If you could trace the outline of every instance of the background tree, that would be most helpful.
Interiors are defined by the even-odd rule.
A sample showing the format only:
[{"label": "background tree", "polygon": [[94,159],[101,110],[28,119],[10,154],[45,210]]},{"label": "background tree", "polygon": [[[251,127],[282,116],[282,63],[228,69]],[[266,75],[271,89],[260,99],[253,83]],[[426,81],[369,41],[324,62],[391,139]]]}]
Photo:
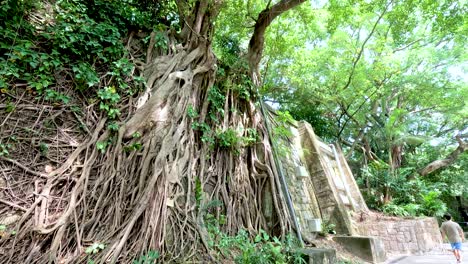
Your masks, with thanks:
[{"label": "background tree", "polygon": [[[357,2],[352,4],[330,1],[329,3],[301,6],[301,11],[280,18],[271,27],[268,37],[272,40],[265,52],[265,84],[262,91],[281,109],[289,111],[294,117],[311,122],[319,136],[326,140],[340,142],[344,147],[358,177],[363,177],[362,186],[367,188],[369,201],[379,208],[407,190],[400,186],[432,167],[455,165],[459,153],[463,153],[465,142],[461,137],[457,143],[455,134],[467,132],[466,115],[467,85],[462,73],[466,56],[464,47],[466,22],[462,17],[467,5],[457,1],[433,3],[426,2],[390,1]],[[417,163],[407,157],[416,152],[425,157]],[[441,153],[429,157],[422,152]],[[427,193],[432,187],[427,187],[421,194]],[[410,201],[401,198],[401,205]],[[425,182],[431,186],[438,181]],[[369,182],[367,176],[375,179]]]}]

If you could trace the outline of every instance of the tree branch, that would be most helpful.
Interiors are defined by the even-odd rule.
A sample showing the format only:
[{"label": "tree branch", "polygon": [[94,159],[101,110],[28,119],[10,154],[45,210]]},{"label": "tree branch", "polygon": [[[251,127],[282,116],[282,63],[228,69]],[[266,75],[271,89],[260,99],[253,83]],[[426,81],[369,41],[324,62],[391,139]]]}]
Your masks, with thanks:
[{"label": "tree branch", "polygon": [[251,74],[252,79],[255,84],[259,85],[260,81],[258,71],[258,67],[261,59],[264,46],[265,36],[265,32],[267,28],[271,23],[274,19],[286,11],[295,7],[306,1],[304,0],[282,0],[276,4],[263,10],[259,15],[254,27],[254,31],[249,43],[249,45],[247,57]]},{"label": "tree branch", "polygon": [[376,30],[376,28],[380,21],[386,13],[390,5],[393,1],[390,1],[385,7],[385,8],[374,24],[372,30],[363,42],[357,55],[357,56],[353,62],[352,68],[348,78],[347,82],[343,88],[343,90],[347,89],[351,83],[357,64],[359,61],[363,53],[365,46]]},{"label": "tree branch", "polygon": [[460,136],[457,136],[456,139],[458,143],[458,147],[445,158],[444,159],[436,160],[430,163],[418,172],[421,176],[425,176],[440,169],[444,168],[449,166],[455,162],[459,155],[466,151],[468,151],[468,142],[462,140]]}]

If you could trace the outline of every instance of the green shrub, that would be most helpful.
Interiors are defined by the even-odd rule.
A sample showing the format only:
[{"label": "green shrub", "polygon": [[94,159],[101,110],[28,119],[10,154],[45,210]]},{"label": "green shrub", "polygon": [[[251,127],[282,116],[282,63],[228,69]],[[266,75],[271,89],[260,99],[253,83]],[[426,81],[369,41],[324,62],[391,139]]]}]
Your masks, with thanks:
[{"label": "green shrub", "polygon": [[390,203],[384,205],[382,209],[385,214],[397,216],[409,216],[409,214],[404,207],[393,203],[394,202],[390,202]]},{"label": "green shrub", "polygon": [[241,230],[236,236],[232,237],[223,235],[219,241],[219,243],[214,245],[224,254],[234,258],[235,262],[239,264],[248,264],[253,263],[266,264],[273,263],[278,264],[287,263],[304,264],[306,263],[301,253],[297,252],[298,245],[296,240],[292,236],[288,236],[284,242],[275,237],[270,237],[263,229],[252,240],[246,230]]},{"label": "green shrub", "polygon": [[425,215],[429,216],[433,216],[440,217],[447,211],[447,207],[445,203],[440,199],[441,193],[441,192],[437,190],[432,190],[434,191],[430,191],[427,193],[422,195],[422,211]]},{"label": "green shrub", "polygon": [[335,231],[336,226],[335,224],[328,222],[322,222],[321,226],[322,232],[321,230],[320,235],[325,236],[329,234],[336,234],[336,229]]},{"label": "green shrub", "polygon": [[262,230],[253,237],[246,230],[241,230],[234,236],[229,235],[221,231],[227,220],[223,214],[217,217],[209,212],[212,208],[222,206],[222,201],[213,201],[202,207],[202,211],[206,213],[204,219],[209,236],[209,246],[217,253],[220,259],[232,259],[239,264],[249,264],[251,263],[266,264],[272,263],[279,264],[287,263],[302,264],[306,263],[302,255],[298,250],[299,244],[297,240],[294,236],[288,235],[284,241],[282,241],[276,237],[272,237]]},{"label": "green shrub", "polygon": [[[26,83],[30,92],[38,95],[38,99],[44,99],[53,103],[67,105],[71,99],[57,90],[59,82],[73,83],[73,87],[92,101],[97,97],[101,100],[100,107],[111,119],[115,119],[120,115],[117,105],[125,94],[132,95],[140,89],[144,81],[141,77],[133,76],[134,66],[128,58],[126,47],[122,41],[129,31],[141,28],[147,31],[156,30],[164,30],[166,24],[171,26],[177,16],[174,3],[129,0],[117,1],[97,0],[93,1],[73,0],[59,0],[49,3],[27,0],[23,1],[7,0],[1,1],[0,14],[0,24],[0,89],[2,93],[15,92],[10,90],[16,83]],[[46,4],[50,5],[52,13],[47,6],[47,18],[45,23],[38,25],[28,19],[29,14],[34,13],[37,17],[45,16]],[[112,88],[113,97],[109,97],[101,91],[98,95],[96,89],[102,83]],[[165,45],[158,39],[158,45]]]}]

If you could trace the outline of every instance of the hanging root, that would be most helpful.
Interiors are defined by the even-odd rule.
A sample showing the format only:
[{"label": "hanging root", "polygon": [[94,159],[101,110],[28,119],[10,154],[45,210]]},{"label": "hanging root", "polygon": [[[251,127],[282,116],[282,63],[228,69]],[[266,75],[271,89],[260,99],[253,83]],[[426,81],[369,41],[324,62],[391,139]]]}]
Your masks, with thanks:
[{"label": "hanging root", "polygon": [[[218,217],[225,214],[226,222],[222,230],[233,235],[243,228],[255,234],[260,228],[282,236],[289,231],[290,226],[273,161],[262,117],[252,102],[238,98],[227,88],[224,103],[224,117],[219,116],[222,121],[215,122],[207,117],[211,106],[208,94],[215,81],[214,71],[215,59],[208,44],[202,42],[193,50],[180,50],[175,54],[158,57],[144,67],[148,88],[138,100],[136,113],[120,126],[118,133],[107,131],[105,118],[99,121],[87,140],[78,146],[59,167],[46,173],[30,173],[38,178],[32,201],[15,226],[18,234],[0,239],[0,263],[86,263],[90,258],[97,263],[128,263],[139,256],[153,250],[159,251],[164,261],[195,259],[210,261],[215,260],[208,244],[210,238],[203,219],[208,211]],[[259,141],[249,146],[239,146],[235,151],[204,143],[202,131],[194,129],[194,124],[205,124],[210,127],[211,135],[233,127],[240,137],[244,135],[247,127],[258,132]],[[113,142],[102,152],[96,146],[101,142]],[[186,115],[190,107],[200,113],[197,117]],[[97,249],[93,254],[85,254],[86,250],[94,245]],[[222,206],[210,207],[210,201],[221,201]],[[271,201],[273,210],[268,210],[265,201]],[[102,250],[96,245],[105,245]]]}]

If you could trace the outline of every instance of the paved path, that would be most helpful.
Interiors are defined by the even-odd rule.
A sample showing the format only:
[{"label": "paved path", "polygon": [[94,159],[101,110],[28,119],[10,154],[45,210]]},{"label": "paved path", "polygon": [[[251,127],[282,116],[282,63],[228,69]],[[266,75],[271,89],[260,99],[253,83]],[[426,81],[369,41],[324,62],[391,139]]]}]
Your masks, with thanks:
[{"label": "paved path", "polygon": [[[457,264],[454,255],[449,251],[450,245],[448,244],[444,244],[443,247],[446,250],[441,250],[433,252],[430,252],[424,255],[416,256],[417,255],[410,256],[406,256],[394,257],[390,259],[385,263],[390,264],[453,264]],[[463,264],[468,264],[468,243],[464,243],[462,247],[462,254]]]}]

